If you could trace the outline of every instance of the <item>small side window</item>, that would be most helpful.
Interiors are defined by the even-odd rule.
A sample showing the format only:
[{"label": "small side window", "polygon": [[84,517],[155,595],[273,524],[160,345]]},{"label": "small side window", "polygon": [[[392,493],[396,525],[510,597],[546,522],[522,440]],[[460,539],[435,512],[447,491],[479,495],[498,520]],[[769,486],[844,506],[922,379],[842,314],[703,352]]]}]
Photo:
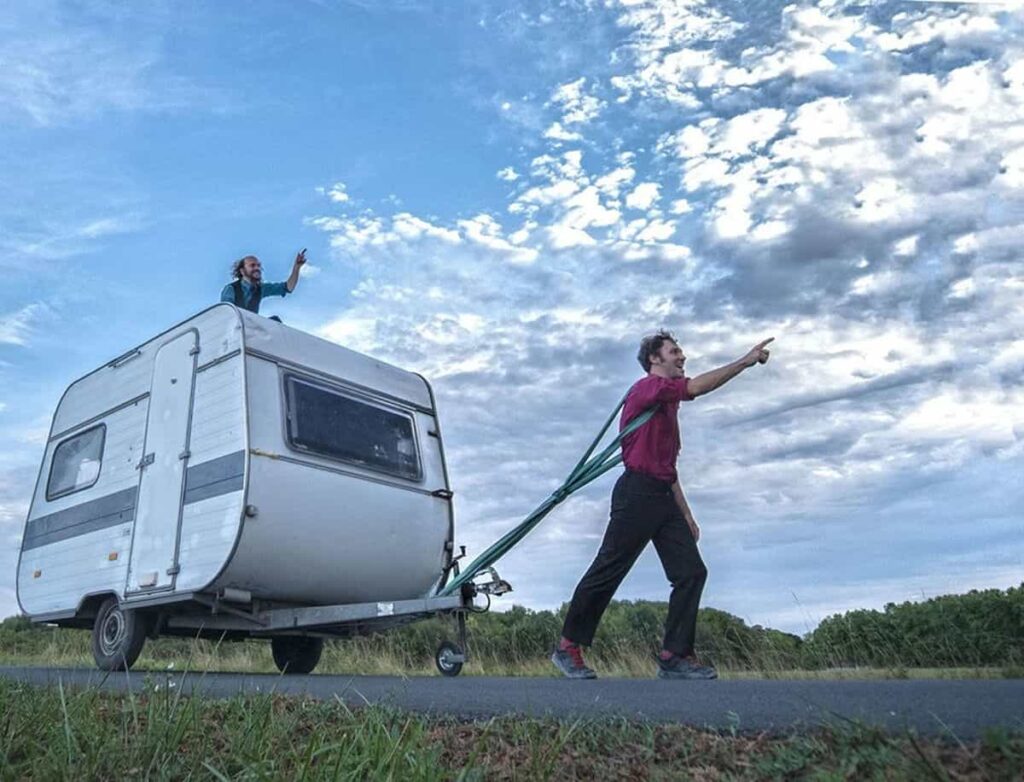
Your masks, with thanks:
[{"label": "small side window", "polygon": [[408,414],[361,401],[328,388],[286,375],[289,444],[294,448],[411,480],[420,480],[421,472],[412,417]]},{"label": "small side window", "polygon": [[58,444],[53,455],[46,495],[48,501],[90,487],[95,484],[99,476],[105,437],[106,426],[102,424],[78,434]]}]

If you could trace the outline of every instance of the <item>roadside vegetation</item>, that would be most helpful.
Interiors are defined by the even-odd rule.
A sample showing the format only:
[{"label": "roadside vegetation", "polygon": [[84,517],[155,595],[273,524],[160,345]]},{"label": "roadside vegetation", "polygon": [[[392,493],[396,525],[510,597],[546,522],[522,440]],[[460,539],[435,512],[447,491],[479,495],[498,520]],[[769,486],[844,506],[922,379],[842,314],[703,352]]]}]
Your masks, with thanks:
[{"label": "roadside vegetation", "polygon": [[746,734],[737,729],[722,732],[624,721],[566,721],[507,718],[470,722],[416,716],[376,706],[353,710],[338,702],[322,702],[264,694],[221,700],[191,697],[151,684],[144,694],[117,695],[59,687],[40,688],[0,679],[0,779],[385,779],[418,780],[567,779],[724,779],[747,780],[784,779],[1015,780],[1024,775],[1024,734],[993,730],[978,741],[963,742],[952,736],[936,739],[913,735],[891,736],[855,723],[786,735]]},{"label": "roadside vegetation", "polygon": [[[1024,585],[1013,588],[939,597],[916,603],[890,604],[881,611],[856,610],[828,618],[803,638],[761,626],[748,626],[739,618],[715,609],[702,609],[698,620],[698,648],[702,657],[717,665],[725,677],[915,677],[919,676],[976,677],[1019,677],[1024,675]],[[482,675],[554,675],[547,658],[561,628],[562,611],[533,611],[516,606],[507,612],[472,615],[469,620],[471,659],[463,673]],[[327,643],[318,673],[414,675],[434,673],[433,653],[441,639],[454,637],[449,621],[430,620],[377,636]],[[590,658],[605,676],[650,677],[667,604],[647,601],[617,601],[608,608]],[[268,641],[218,642],[163,638],[148,642],[135,669],[163,670],[170,665],[200,670],[275,672]],[[61,666],[92,665],[88,631],[35,626],[23,618],[11,618],[0,624],[0,659],[1,663]]]}]

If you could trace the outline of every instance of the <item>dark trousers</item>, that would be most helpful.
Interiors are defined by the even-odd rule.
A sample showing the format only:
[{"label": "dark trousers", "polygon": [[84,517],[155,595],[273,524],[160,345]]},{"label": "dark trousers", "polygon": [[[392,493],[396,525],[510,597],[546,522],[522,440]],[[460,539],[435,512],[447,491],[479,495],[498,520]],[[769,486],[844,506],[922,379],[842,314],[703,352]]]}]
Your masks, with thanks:
[{"label": "dark trousers", "polygon": [[597,556],[575,590],[563,627],[563,637],[579,644],[590,646],[602,615],[619,585],[648,543],[653,541],[672,588],[665,627],[664,648],[682,656],[693,654],[698,607],[707,575],[707,571],[691,532],[671,491],[671,485],[640,473],[627,470],[616,482],[612,495],[610,521]]}]

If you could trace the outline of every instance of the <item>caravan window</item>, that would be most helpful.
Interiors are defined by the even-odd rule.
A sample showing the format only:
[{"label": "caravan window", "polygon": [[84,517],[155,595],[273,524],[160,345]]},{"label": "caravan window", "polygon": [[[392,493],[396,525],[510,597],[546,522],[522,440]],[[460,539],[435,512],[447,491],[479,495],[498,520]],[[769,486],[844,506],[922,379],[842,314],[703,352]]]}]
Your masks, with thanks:
[{"label": "caravan window", "polygon": [[106,426],[101,424],[74,436],[58,444],[53,455],[46,495],[47,501],[93,486],[96,482],[99,476],[105,437]]},{"label": "caravan window", "polygon": [[411,480],[418,480],[421,476],[412,415],[388,409],[346,395],[336,390],[288,375],[286,379],[287,395],[288,436],[290,445],[297,449],[348,462]]}]

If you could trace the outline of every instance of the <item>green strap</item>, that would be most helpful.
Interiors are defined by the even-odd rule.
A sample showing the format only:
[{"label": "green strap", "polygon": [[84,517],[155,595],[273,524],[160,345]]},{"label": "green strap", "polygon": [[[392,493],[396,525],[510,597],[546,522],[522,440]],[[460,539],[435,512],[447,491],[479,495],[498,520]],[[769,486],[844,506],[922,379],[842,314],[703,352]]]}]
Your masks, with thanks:
[{"label": "green strap", "polygon": [[621,463],[622,457],[618,450],[623,439],[648,421],[656,411],[657,406],[648,409],[630,421],[605,449],[596,456],[591,455],[624,405],[625,397],[623,397],[577,465],[562,484],[530,514],[521,522],[489,547],[438,593],[442,596],[451,595],[459,590],[463,584],[471,580],[483,570],[495,563],[520,541],[552,510],[566,498]]}]

